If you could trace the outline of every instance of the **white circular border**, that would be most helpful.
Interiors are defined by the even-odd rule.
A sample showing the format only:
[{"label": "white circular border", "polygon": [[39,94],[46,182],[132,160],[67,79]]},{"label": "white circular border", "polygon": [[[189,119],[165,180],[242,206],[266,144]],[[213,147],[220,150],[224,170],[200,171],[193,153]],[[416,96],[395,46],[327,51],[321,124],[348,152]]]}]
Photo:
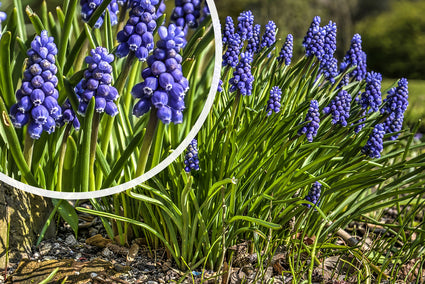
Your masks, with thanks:
[{"label": "white circular border", "polygon": [[118,193],[136,186],[146,181],[157,174],[164,169],[170,164],[187,148],[189,144],[194,138],[199,131],[207,117],[214,102],[215,96],[217,92],[220,76],[222,61],[222,51],[221,28],[216,8],[213,0],[206,0],[210,11],[213,27],[215,43],[215,63],[212,84],[206,101],[203,109],[195,124],[186,137],[174,151],[156,166],[141,176],[119,185],[95,191],[87,192],[59,192],[47,190],[22,183],[0,172],[0,181],[1,181],[15,188],[20,189],[26,192],[51,198],[72,200],[96,198],[102,197]]}]

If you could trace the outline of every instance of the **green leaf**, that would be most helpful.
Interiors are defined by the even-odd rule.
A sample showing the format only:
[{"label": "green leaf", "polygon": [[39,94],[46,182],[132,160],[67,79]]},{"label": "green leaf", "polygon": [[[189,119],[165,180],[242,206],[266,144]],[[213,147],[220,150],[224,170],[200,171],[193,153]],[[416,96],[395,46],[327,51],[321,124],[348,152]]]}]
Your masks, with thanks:
[{"label": "green leaf", "polygon": [[70,0],[66,13],[63,30],[60,41],[58,51],[58,66],[60,66],[62,70],[63,69],[65,62],[65,58],[68,45],[69,39],[71,32],[72,23],[72,19],[75,13],[76,7],[78,3],[78,0]]},{"label": "green leaf", "polygon": [[[92,124],[94,112],[95,104],[94,96],[90,101],[88,105],[84,119],[84,127],[79,131],[83,131],[82,136],[82,141],[79,160],[81,161],[80,166],[81,187],[81,191],[86,192],[90,190],[89,187],[90,160],[90,148],[91,142]],[[95,189],[90,189],[93,190]]]},{"label": "green leaf", "polygon": [[10,60],[11,55],[10,50],[11,36],[12,36],[11,32],[5,32],[2,36],[0,42],[0,65],[2,66],[2,70],[0,73],[0,81],[1,87],[0,89],[6,105],[7,109],[9,109],[15,101],[15,98],[12,77],[12,70]]},{"label": "green leaf", "polygon": [[245,221],[257,224],[274,230],[281,229],[282,227],[281,225],[266,221],[256,218],[248,216],[244,216],[236,215],[238,216],[233,216],[228,222],[228,223],[232,223],[239,220]]},{"label": "green leaf", "polygon": [[62,201],[63,200],[52,199],[52,203],[56,206],[58,206],[58,211],[60,215],[70,226],[74,232],[74,233],[77,238],[78,230],[78,216],[76,212],[74,207],[67,201],[66,200]]},{"label": "green leaf", "polygon": [[33,12],[33,11],[28,5],[25,10],[27,15],[29,18],[36,32],[36,33],[40,35],[42,30],[46,30],[41,20],[37,14]]}]

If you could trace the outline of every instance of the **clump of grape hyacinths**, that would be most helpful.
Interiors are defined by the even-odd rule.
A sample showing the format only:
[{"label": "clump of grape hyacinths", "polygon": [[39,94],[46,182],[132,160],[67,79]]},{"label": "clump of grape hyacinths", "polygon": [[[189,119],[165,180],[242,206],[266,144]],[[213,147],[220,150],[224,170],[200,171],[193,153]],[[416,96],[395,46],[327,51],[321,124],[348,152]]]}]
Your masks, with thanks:
[{"label": "clump of grape hyacinths", "polygon": [[183,122],[183,116],[182,112],[185,107],[184,101],[185,93],[189,87],[187,79],[183,76],[181,63],[183,59],[179,53],[182,47],[185,43],[185,35],[181,28],[171,24],[167,28],[164,26],[159,27],[158,32],[160,38],[152,55],[147,58],[148,67],[142,71],[143,82],[135,85],[132,90],[132,96],[139,100],[135,105],[133,109],[133,113],[137,118],[147,113],[153,106],[157,111],[157,116],[165,125],[171,122],[178,124]]},{"label": "clump of grape hyacinths", "polygon": [[282,92],[280,88],[276,86],[274,86],[271,90],[269,99],[267,103],[267,112],[268,110],[267,116],[270,116],[273,112],[278,113],[280,110],[281,105],[280,100],[281,102],[281,96]]},{"label": "clump of grape hyacinths", "polygon": [[319,126],[320,120],[319,105],[317,100],[311,100],[310,106],[305,119],[306,120],[303,121],[308,123],[302,127],[298,132],[298,135],[301,135],[306,134],[306,137],[309,142],[312,142],[314,137],[318,134],[317,133]]},{"label": "clump of grape hyacinths", "polygon": [[76,88],[77,94],[80,98],[78,113],[83,116],[85,115],[88,104],[93,97],[95,98],[95,111],[99,113],[105,113],[111,116],[114,116],[118,113],[118,109],[114,101],[118,98],[119,94],[115,87],[111,86],[112,80],[112,67],[110,64],[114,61],[114,56],[108,52],[107,48],[100,47],[90,50],[90,55],[85,58],[85,62],[88,64],[88,68],[84,73],[84,78]]},{"label": "clump of grape hyacinths", "polygon": [[228,46],[226,51],[223,56],[222,65],[225,66],[230,66],[234,69],[236,67],[239,61],[239,55],[241,50],[242,44],[239,34],[235,33],[236,34],[231,35],[228,42]]},{"label": "clump of grape hyacinths", "polygon": [[351,99],[352,99],[349,93],[345,90],[340,90],[335,99],[331,101],[331,102],[328,106],[323,109],[323,113],[326,114],[332,114],[332,124],[336,124],[338,123],[342,125],[343,127],[347,126],[347,119],[349,118],[351,105]]},{"label": "clump of grape hyacinths", "polygon": [[276,25],[273,21],[269,21],[266,25],[265,27],[265,31],[262,37],[261,44],[261,48],[269,48],[275,43],[276,39]]},{"label": "clump of grape hyacinths", "polygon": [[254,17],[251,11],[249,10],[241,13],[240,14],[238,18],[237,31],[241,38],[242,42],[252,37],[253,35]]},{"label": "clump of grape hyacinths", "polygon": [[233,77],[229,81],[230,85],[231,83],[230,92],[238,91],[243,95],[248,95],[248,96],[252,94],[252,85],[254,78],[251,72],[251,63],[253,59],[253,55],[248,51],[241,54],[240,60],[233,73]]},{"label": "clump of grape hyacinths", "polygon": [[231,38],[235,32],[233,19],[229,16],[227,16],[225,22],[222,39],[223,45],[228,45],[230,41]]},{"label": "clump of grape hyacinths", "polygon": [[47,31],[43,30],[39,37],[38,34],[31,43],[31,48],[27,51],[28,59],[21,88],[16,93],[17,103],[11,107],[10,116],[15,127],[20,128],[28,123],[28,133],[32,139],[39,139],[43,131],[51,134],[55,129],[56,122],[62,115],[60,106],[57,101],[59,95],[57,89],[58,80],[56,76],[57,70],[55,63],[55,57],[57,50],[53,37],[49,37]]},{"label": "clump of grape hyacinths", "polygon": [[319,16],[315,16],[312,22],[302,43],[305,48],[306,56],[309,57],[316,56],[320,61],[324,53],[324,42],[325,38],[326,30],[321,28],[320,25],[321,20]]},{"label": "clump of grape hyacinths", "polygon": [[292,34],[288,34],[280,52],[277,60],[282,63],[283,61],[286,66],[291,65],[291,61],[293,54],[293,38]]},{"label": "clump of grape hyacinths", "polygon": [[184,162],[185,166],[185,170],[186,172],[197,171],[200,169],[199,166],[199,162],[197,144],[197,140],[193,139],[189,145],[186,151]]},{"label": "clump of grape hyacinths", "polygon": [[[321,187],[322,187],[321,183],[316,181],[312,186],[309,191],[305,199],[306,200],[316,205],[318,205],[318,203],[321,193]],[[307,207],[310,208],[313,207],[309,204],[303,204]]]},{"label": "clump of grape hyacinths", "polygon": [[117,48],[116,53],[118,57],[124,57],[128,55],[130,51],[134,53],[137,58],[142,61],[145,61],[149,54],[154,48],[154,40],[153,33],[157,26],[156,21],[157,17],[155,5],[159,4],[159,0],[152,0],[148,1],[134,1],[130,3],[132,7],[129,13],[129,18],[123,29],[117,33],[117,39],[120,43]]},{"label": "clump of grape hyacinths", "polygon": [[375,126],[366,144],[362,149],[362,153],[372,158],[379,158],[382,156],[380,155],[383,150],[383,138],[385,134],[384,125],[381,123]]},{"label": "clump of grape hyacinths", "polygon": [[201,8],[202,0],[175,0],[175,7],[171,15],[171,19],[175,25],[179,27],[183,30],[186,26],[195,30],[198,26],[198,20],[201,14],[200,12]]},{"label": "clump of grape hyacinths", "polygon": [[[408,82],[406,78],[401,78],[398,83],[398,86],[393,88],[388,91],[388,95],[384,101],[385,104],[381,110],[381,113],[385,113],[389,115],[384,122],[384,127],[385,133],[393,133],[397,132],[401,130],[404,118],[404,112],[406,111],[408,104]],[[397,139],[399,134],[396,134],[392,136],[389,139],[393,140]]]},{"label": "clump of grape hyacinths", "polygon": [[252,53],[252,54],[257,53],[260,51],[260,39],[261,27],[258,23],[256,26],[255,24],[253,31],[253,35],[252,37],[248,39],[248,42],[246,47],[246,51],[248,51]]},{"label": "clump of grape hyacinths", "polygon": [[369,109],[369,112],[374,112],[378,111],[380,106],[382,102],[381,93],[381,87],[382,77],[380,73],[375,72],[367,72],[366,79],[366,83],[365,92],[361,93],[360,102],[361,108],[365,110]]},{"label": "clump of grape hyacinths", "polygon": [[[87,23],[90,19],[92,15],[98,7],[102,4],[103,0],[80,0],[82,20],[83,19]],[[118,15],[119,9],[118,4],[116,0],[112,0],[108,6],[107,7],[110,13],[111,25],[116,25],[118,22],[118,18],[117,13]],[[94,27],[98,29],[99,28],[103,25],[105,13],[104,11],[102,14],[97,20],[94,26]]]},{"label": "clump of grape hyacinths", "polygon": [[352,39],[350,47],[345,56],[343,60],[344,65],[341,65],[341,72],[345,70],[345,68],[350,68],[348,67],[357,66],[349,75],[350,78],[354,78],[356,81],[360,81],[366,78],[366,53],[362,49],[361,43],[362,43],[361,37],[359,34],[355,34]]}]

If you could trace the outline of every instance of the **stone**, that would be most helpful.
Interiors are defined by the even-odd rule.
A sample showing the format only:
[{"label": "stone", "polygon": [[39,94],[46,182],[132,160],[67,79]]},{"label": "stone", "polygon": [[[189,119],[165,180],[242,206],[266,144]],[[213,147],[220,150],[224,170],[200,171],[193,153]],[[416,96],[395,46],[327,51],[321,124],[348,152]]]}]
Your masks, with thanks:
[{"label": "stone", "polygon": [[66,244],[64,245],[71,246],[75,246],[79,243],[78,242],[73,234],[71,234],[67,236],[64,243]]}]

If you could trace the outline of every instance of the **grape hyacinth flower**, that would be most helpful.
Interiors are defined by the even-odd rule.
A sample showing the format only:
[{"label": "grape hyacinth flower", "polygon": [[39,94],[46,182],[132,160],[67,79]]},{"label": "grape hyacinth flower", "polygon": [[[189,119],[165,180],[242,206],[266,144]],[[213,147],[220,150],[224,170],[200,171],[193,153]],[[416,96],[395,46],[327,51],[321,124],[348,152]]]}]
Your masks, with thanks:
[{"label": "grape hyacinth flower", "polygon": [[152,0],[140,1],[140,2],[133,0],[131,3],[131,8],[128,21],[122,30],[118,32],[117,39],[120,43],[117,48],[116,53],[117,57],[124,57],[128,55],[130,51],[134,52],[136,57],[141,61],[145,61],[149,54],[149,52],[153,50],[154,46],[154,42],[153,33],[157,26],[156,21],[157,17],[155,5],[159,4],[159,0]]},{"label": "grape hyacinth flower", "polygon": [[[381,110],[381,113],[389,114],[384,123],[384,127],[385,133],[393,133],[397,132],[401,130],[404,118],[404,112],[406,111],[408,104],[408,83],[407,79],[403,78],[398,81],[398,86],[388,91],[388,95],[384,101],[384,106]],[[397,139],[399,134],[396,134],[392,136],[389,139],[393,140]]]},{"label": "grape hyacinth flower", "polygon": [[227,16],[225,22],[224,30],[223,31],[223,35],[222,39],[223,45],[228,45],[230,41],[231,38],[235,32],[233,20],[230,16]]},{"label": "grape hyacinth flower", "polygon": [[319,16],[315,16],[312,22],[302,43],[305,48],[306,52],[306,56],[309,57],[316,56],[320,61],[324,53],[324,42],[325,38],[326,30],[320,27],[321,18]]},{"label": "grape hyacinth flower", "polygon": [[185,93],[189,88],[188,81],[183,75],[181,66],[182,58],[179,53],[182,47],[185,43],[185,35],[181,28],[171,24],[167,28],[164,26],[159,27],[158,32],[160,38],[152,55],[149,56],[147,61],[148,67],[142,71],[143,82],[135,85],[132,90],[132,95],[138,100],[133,109],[133,113],[137,118],[147,113],[153,106],[157,111],[157,116],[165,125],[171,122],[178,124],[183,122],[183,116],[182,112],[185,107],[184,99]]},{"label": "grape hyacinth flower", "polygon": [[356,123],[356,124],[359,123],[355,128],[355,130],[354,128],[355,133],[359,133],[363,128],[366,125],[363,123],[362,122],[366,121],[366,110],[364,110],[361,114],[362,118],[359,119]]},{"label": "grape hyacinth flower", "polygon": [[278,113],[280,110],[281,105],[280,100],[281,102],[281,96],[282,92],[280,88],[276,86],[274,86],[271,90],[269,99],[267,103],[267,108],[266,110],[268,111],[267,116],[270,116],[273,112]]},{"label": "grape hyacinth flower", "polygon": [[223,90],[223,86],[222,88],[223,82],[220,78],[218,85],[217,91],[220,92],[224,91]]},{"label": "grape hyacinth flower", "polygon": [[171,15],[171,21],[178,27],[184,30],[186,26],[195,30],[198,26],[198,20],[200,17],[201,13],[200,13],[202,1],[200,0],[175,0],[175,7]]},{"label": "grape hyacinth flower", "polygon": [[269,21],[266,25],[265,27],[265,31],[262,37],[261,44],[261,48],[269,48],[275,43],[276,39],[276,25],[273,21]]},{"label": "grape hyacinth flower", "polygon": [[28,59],[21,87],[16,93],[17,103],[12,106],[10,115],[11,120],[15,127],[20,128],[28,123],[28,133],[32,139],[39,139],[43,131],[51,134],[55,129],[56,122],[62,115],[61,109],[57,101],[59,94],[57,88],[58,80],[56,76],[57,70],[55,63],[55,57],[57,50],[53,37],[49,37],[47,31],[43,30],[39,37],[38,34],[31,43],[31,48],[27,51]]},{"label": "grape hyacinth flower", "polygon": [[[7,14],[5,12],[1,11],[0,12],[0,37],[1,39],[2,31],[2,22],[6,20],[7,16]],[[0,1],[0,8],[2,4]]]},{"label": "grape hyacinth flower", "polygon": [[[90,19],[92,15],[98,7],[102,4],[103,0],[80,0],[82,20],[83,19],[87,23]],[[117,13],[118,15],[119,9],[118,4],[116,0],[112,0],[108,6],[107,7],[110,13],[111,25],[116,25],[118,22],[118,18]],[[102,14],[97,20],[94,26],[94,28],[100,29],[99,28],[103,25],[104,20],[105,12],[102,13]]]},{"label": "grape hyacinth flower", "polygon": [[287,66],[291,64],[291,60],[293,55],[293,38],[292,34],[288,34],[277,59],[277,60],[282,63],[283,61]]},{"label": "grape hyacinth flower", "polygon": [[374,112],[378,111],[380,106],[382,102],[381,93],[381,87],[382,77],[380,73],[375,72],[367,72],[366,79],[366,84],[365,91],[361,95],[360,102],[361,108],[366,110],[369,109],[369,112]]},{"label": "grape hyacinth flower", "polygon": [[253,35],[252,37],[248,39],[248,42],[246,47],[246,51],[248,51],[252,54],[257,53],[260,51],[260,39],[261,27],[258,23],[256,26],[255,24],[253,31]]},{"label": "grape hyacinth flower", "polygon": [[314,100],[311,100],[310,106],[305,119],[304,122],[309,122],[301,128],[298,132],[298,135],[306,134],[306,137],[309,142],[312,142],[314,137],[317,135],[317,131],[319,127],[320,119],[319,106],[318,101]]},{"label": "grape hyacinth flower", "polygon": [[231,85],[230,92],[239,91],[243,95],[248,95],[248,96],[252,94],[252,85],[254,78],[251,72],[251,63],[253,59],[251,52],[243,52],[241,56],[240,60],[233,73],[233,77],[228,81]]},{"label": "grape hyacinth flower", "polygon": [[332,114],[332,124],[336,124],[338,123],[342,125],[343,127],[347,126],[347,120],[349,117],[350,110],[351,106],[351,99],[352,99],[349,93],[345,90],[340,90],[335,99],[331,101],[331,102],[328,106],[323,109],[323,113],[326,114]]},{"label": "grape hyacinth flower", "polygon": [[[356,81],[360,81],[366,78],[366,53],[362,49],[361,43],[362,43],[361,37],[359,34],[355,34],[352,39],[350,47],[345,56],[343,60],[345,69],[353,66],[357,66],[349,75],[350,78],[354,78]],[[342,70],[342,65],[341,68]]]},{"label": "grape hyacinth flower", "polygon": [[[62,126],[68,123],[71,123],[75,130],[79,130],[80,126],[80,123],[73,109],[69,100],[70,99],[66,99],[65,103],[62,106],[62,114],[61,118],[56,122],[57,126]],[[79,86],[81,89],[81,82],[80,80]]]},{"label": "grape hyacinth flower", "polygon": [[85,115],[88,104],[93,97],[95,98],[95,111],[99,113],[105,113],[111,116],[115,116],[118,112],[118,109],[114,101],[118,98],[119,94],[115,87],[111,86],[112,80],[112,67],[110,64],[114,61],[114,56],[108,52],[107,48],[100,47],[90,50],[90,55],[85,58],[85,62],[88,64],[88,68],[84,73],[84,77],[80,82],[81,85],[76,88],[77,93],[80,97],[80,100],[78,109],[78,113],[83,116]]},{"label": "grape hyacinth flower", "polygon": [[237,32],[240,36],[242,42],[252,37],[253,35],[254,16],[250,10],[240,13],[240,14],[238,18]]},{"label": "grape hyacinth flower", "polygon": [[239,34],[236,33],[230,36],[227,49],[223,56],[222,65],[225,66],[230,66],[233,68],[237,67],[239,55],[241,50],[242,44]]},{"label": "grape hyacinth flower", "polygon": [[381,122],[381,124],[377,124],[370,135],[368,140],[365,146],[361,150],[363,154],[367,155],[372,158],[380,158],[381,155],[380,155],[383,150],[383,138],[385,134],[384,126]]},{"label": "grape hyacinth flower", "polygon": [[187,172],[191,172],[192,170],[197,171],[200,169],[199,166],[198,152],[197,145],[197,140],[193,139],[189,145],[186,151],[184,162],[185,166],[185,171]]},{"label": "grape hyacinth flower", "polygon": [[[304,199],[316,205],[318,205],[318,203],[321,193],[321,187],[322,187],[321,183],[320,183],[316,181],[312,186],[307,195]],[[307,207],[310,208],[313,207],[309,204],[303,204]]]},{"label": "grape hyacinth flower", "polygon": [[337,27],[334,22],[330,21],[329,24],[320,29],[324,32],[324,38],[323,53],[322,57],[320,61],[320,72],[323,74],[325,78],[333,84],[335,83],[335,78],[338,74],[338,60],[334,56],[336,49],[336,35]]}]

